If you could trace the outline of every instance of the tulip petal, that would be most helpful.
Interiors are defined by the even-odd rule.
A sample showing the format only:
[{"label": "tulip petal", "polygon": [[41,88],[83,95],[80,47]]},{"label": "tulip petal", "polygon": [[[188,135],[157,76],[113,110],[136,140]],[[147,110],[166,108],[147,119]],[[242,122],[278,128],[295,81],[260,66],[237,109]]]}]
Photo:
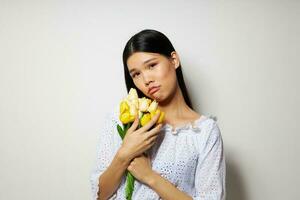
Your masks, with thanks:
[{"label": "tulip petal", "polygon": [[147,124],[151,119],[151,114],[149,113],[145,113],[141,119],[141,125],[143,126]]}]

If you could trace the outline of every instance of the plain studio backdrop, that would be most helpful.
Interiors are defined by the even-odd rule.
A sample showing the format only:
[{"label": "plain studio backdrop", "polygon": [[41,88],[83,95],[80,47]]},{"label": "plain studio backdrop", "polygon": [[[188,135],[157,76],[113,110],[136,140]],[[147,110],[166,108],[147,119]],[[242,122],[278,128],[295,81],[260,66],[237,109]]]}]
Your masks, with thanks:
[{"label": "plain studio backdrop", "polygon": [[105,113],[109,111],[127,94],[123,75],[122,52],[126,42],[134,34],[144,29],[155,29],[164,33],[169,37],[180,57],[187,86],[196,109],[203,114],[216,116],[223,138],[226,158],[227,172],[226,180],[228,200],[300,200],[299,183],[300,156],[299,95],[299,33],[299,1],[236,1],[232,0],[224,1],[90,1],[6,1],[0,0],[0,166],[0,200],[76,200],[91,199],[89,176],[96,157],[96,147]]}]

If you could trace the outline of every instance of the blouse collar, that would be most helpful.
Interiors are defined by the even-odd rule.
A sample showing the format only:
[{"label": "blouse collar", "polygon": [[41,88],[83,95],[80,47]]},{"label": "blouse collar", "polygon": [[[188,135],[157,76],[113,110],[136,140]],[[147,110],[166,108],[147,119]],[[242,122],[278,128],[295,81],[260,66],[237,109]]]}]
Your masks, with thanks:
[{"label": "blouse collar", "polygon": [[195,132],[195,133],[199,133],[201,130],[200,126],[199,126],[201,122],[208,118],[213,118],[211,119],[217,120],[216,116],[211,116],[213,115],[208,116],[204,115],[202,115],[197,119],[195,120],[182,125],[176,126],[178,127],[173,127],[173,126],[167,123],[164,124],[162,129],[165,129],[171,131],[172,134],[175,135],[181,130],[187,130],[189,129]]}]

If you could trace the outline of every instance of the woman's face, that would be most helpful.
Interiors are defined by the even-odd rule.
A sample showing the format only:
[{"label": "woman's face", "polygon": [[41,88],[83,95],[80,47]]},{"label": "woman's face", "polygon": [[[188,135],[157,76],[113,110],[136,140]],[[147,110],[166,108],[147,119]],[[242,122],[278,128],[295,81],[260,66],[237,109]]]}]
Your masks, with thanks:
[{"label": "woman's face", "polygon": [[[130,56],[127,61],[128,70],[136,87],[141,91],[148,97],[156,100],[160,102],[168,98],[171,94],[175,92],[177,86],[176,69],[179,65],[179,58],[175,51],[173,51],[170,58],[168,58],[158,53],[138,52],[135,53]],[[148,90],[154,87],[156,89]]]}]

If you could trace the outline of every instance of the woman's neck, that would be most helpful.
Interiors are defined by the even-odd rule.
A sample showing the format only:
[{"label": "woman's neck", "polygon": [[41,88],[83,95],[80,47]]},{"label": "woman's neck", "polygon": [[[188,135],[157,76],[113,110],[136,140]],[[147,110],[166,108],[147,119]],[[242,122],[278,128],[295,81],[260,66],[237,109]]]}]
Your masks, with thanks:
[{"label": "woman's neck", "polygon": [[177,87],[174,95],[168,103],[164,104],[159,104],[158,107],[161,111],[165,112],[165,122],[170,123],[175,123],[178,121],[195,117],[200,116],[195,112],[187,105],[185,101],[182,93],[178,85]]}]

